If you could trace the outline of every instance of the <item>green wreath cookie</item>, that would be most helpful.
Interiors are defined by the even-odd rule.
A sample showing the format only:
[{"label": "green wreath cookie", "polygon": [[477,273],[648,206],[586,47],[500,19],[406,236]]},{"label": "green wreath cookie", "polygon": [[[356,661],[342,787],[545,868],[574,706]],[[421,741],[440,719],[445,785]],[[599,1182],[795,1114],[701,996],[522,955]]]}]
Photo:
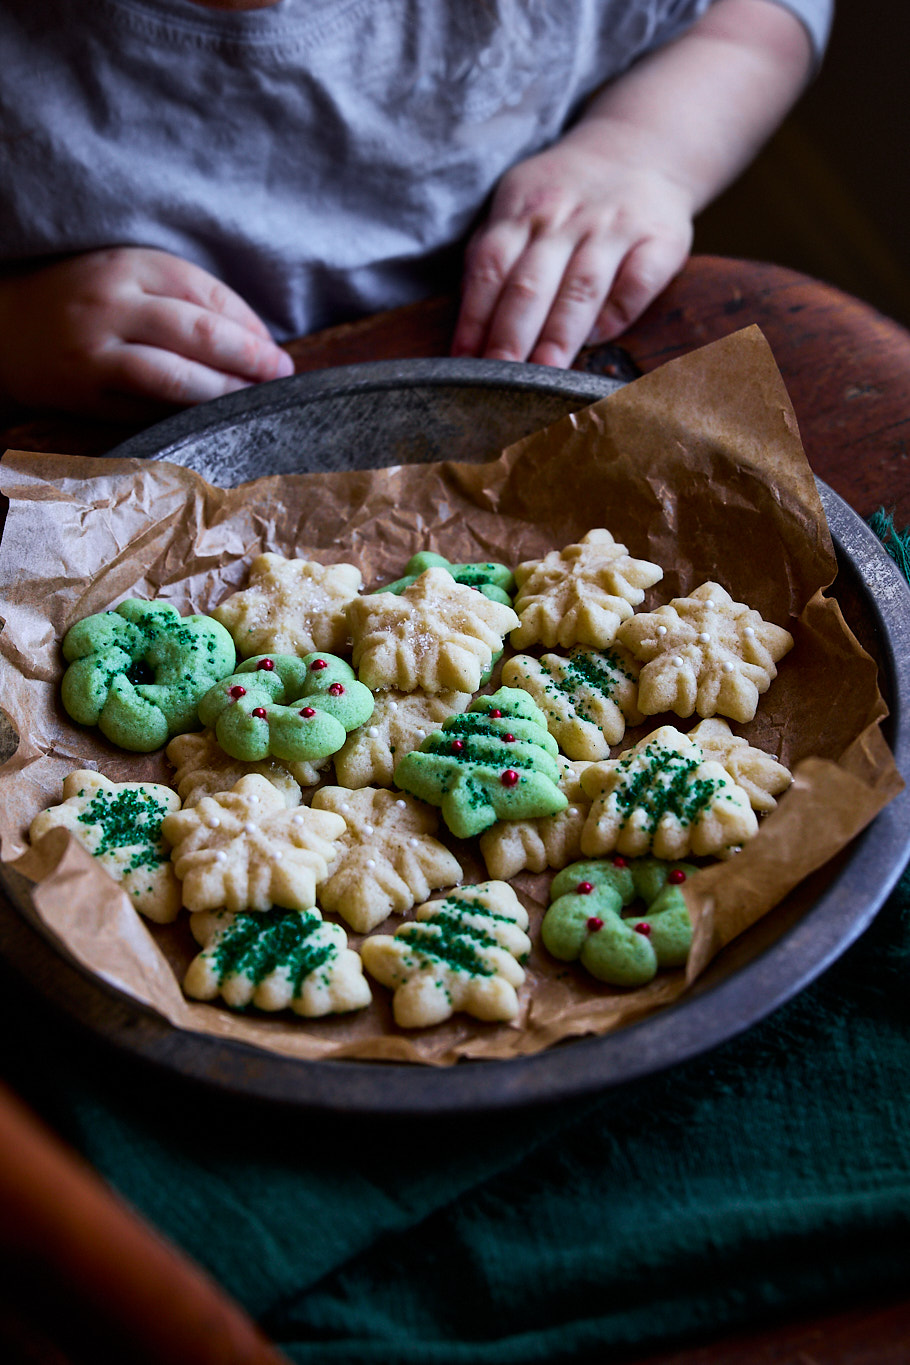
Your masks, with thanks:
[{"label": "green wreath cookie", "polygon": [[[641,986],[653,978],[660,967],[678,967],[686,963],[692,936],[691,923],[680,887],[696,869],[692,865],[645,858],[628,860],[619,856],[609,859],[575,862],[558,873],[551,884],[551,904],[544,917],[541,930],[544,945],[553,956],[565,961],[579,960],[596,979],[618,986]],[[645,915],[624,919],[622,911],[638,898],[647,906]]]},{"label": "green wreath cookie", "polygon": [[459,584],[475,588],[488,598],[510,607],[515,587],[514,577],[507,566],[494,562],[457,564],[451,563],[440,555],[430,551],[420,551],[406,563],[404,577],[375,590],[377,592],[391,592],[399,595],[412,585],[423,572],[432,567],[445,569]]},{"label": "green wreath cookie", "polygon": [[240,665],[236,672],[222,679],[204,695],[197,708],[200,722],[213,728],[219,744],[232,758],[258,762],[272,757],[288,761],[316,761],[340,750],[349,732],[363,724],[371,716],[375,702],[371,691],[357,680],[351,666],[333,654],[315,652],[301,657],[279,654],[254,656]]},{"label": "green wreath cookie", "polygon": [[208,616],[182,617],[172,604],[131,599],[120,604],[115,610],[86,617],[68,630],[63,642],[63,653],[69,664],[62,681],[62,702],[69,715],[80,724],[95,725],[115,744],[130,751],[150,752],[163,746],[173,736],[198,728],[197,707],[201,696],[237,661],[233,641],[225,628]]}]

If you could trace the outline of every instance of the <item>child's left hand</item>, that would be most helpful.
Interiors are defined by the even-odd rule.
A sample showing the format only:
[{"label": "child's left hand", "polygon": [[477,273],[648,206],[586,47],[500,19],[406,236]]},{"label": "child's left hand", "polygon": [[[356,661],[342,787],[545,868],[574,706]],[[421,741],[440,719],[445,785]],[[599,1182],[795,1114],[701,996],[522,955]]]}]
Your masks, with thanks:
[{"label": "child's left hand", "polygon": [[609,341],[636,320],[685,263],[691,246],[693,207],[685,187],[631,147],[606,151],[566,141],[510,169],[497,188],[488,219],[473,238],[467,254],[461,311],[452,346],[453,355],[472,355],[566,367],[586,341]]}]

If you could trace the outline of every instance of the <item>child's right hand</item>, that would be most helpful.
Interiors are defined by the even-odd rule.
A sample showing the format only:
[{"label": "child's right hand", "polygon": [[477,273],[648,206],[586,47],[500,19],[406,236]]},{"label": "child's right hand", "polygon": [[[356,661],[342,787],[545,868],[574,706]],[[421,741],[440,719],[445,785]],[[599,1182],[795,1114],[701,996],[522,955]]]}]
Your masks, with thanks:
[{"label": "child's right hand", "polygon": [[293,374],[292,358],[273,342],[264,324],[237,294],[201,268],[161,250],[138,247],[115,247],[73,256],[25,274],[0,279],[0,372],[0,395],[28,406],[57,408],[112,419],[141,419],[160,416],[163,408],[195,404],[261,381]]}]

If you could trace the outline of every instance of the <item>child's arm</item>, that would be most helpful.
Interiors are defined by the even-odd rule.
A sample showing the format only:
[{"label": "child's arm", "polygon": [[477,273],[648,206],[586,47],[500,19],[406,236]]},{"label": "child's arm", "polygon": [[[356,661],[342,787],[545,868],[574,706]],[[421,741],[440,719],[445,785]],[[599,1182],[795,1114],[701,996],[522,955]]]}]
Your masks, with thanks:
[{"label": "child's arm", "polygon": [[567,366],[585,341],[609,341],[632,323],[684,265],[691,247],[693,217],[746,166],[803,89],[811,67],[811,48],[805,29],[791,12],[768,0],[718,0],[681,38],[652,53],[606,87],[590,103],[581,121],[551,148],[512,168],[499,183],[488,218],[468,248],[461,311],[453,340],[452,353]]},{"label": "child's arm", "polygon": [[166,252],[140,247],[119,247],[73,256],[24,274],[14,274],[0,280],[0,396],[31,406],[60,408],[108,418],[143,419],[161,415],[161,405],[185,405],[213,398],[255,382],[293,374],[293,362],[272,340],[262,321],[233,291],[200,268]]}]

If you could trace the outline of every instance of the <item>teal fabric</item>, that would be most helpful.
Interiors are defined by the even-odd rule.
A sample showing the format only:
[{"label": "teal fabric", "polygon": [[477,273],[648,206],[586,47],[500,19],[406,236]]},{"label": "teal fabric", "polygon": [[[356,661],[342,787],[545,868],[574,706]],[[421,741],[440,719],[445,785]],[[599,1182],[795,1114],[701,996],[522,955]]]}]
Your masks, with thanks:
[{"label": "teal fabric", "polygon": [[4,978],[0,1001],[8,1077],[139,1211],[212,1273],[299,1365],[347,1362],[486,1364],[619,1359],[789,1317],[906,1293],[910,1262],[910,876],[908,872],[864,936],[815,983],[746,1034],[662,1074],[558,1107],[457,1120],[344,1121],[219,1098],[111,1055],[53,1019],[24,1037],[21,1011],[34,1012],[27,988]]}]

